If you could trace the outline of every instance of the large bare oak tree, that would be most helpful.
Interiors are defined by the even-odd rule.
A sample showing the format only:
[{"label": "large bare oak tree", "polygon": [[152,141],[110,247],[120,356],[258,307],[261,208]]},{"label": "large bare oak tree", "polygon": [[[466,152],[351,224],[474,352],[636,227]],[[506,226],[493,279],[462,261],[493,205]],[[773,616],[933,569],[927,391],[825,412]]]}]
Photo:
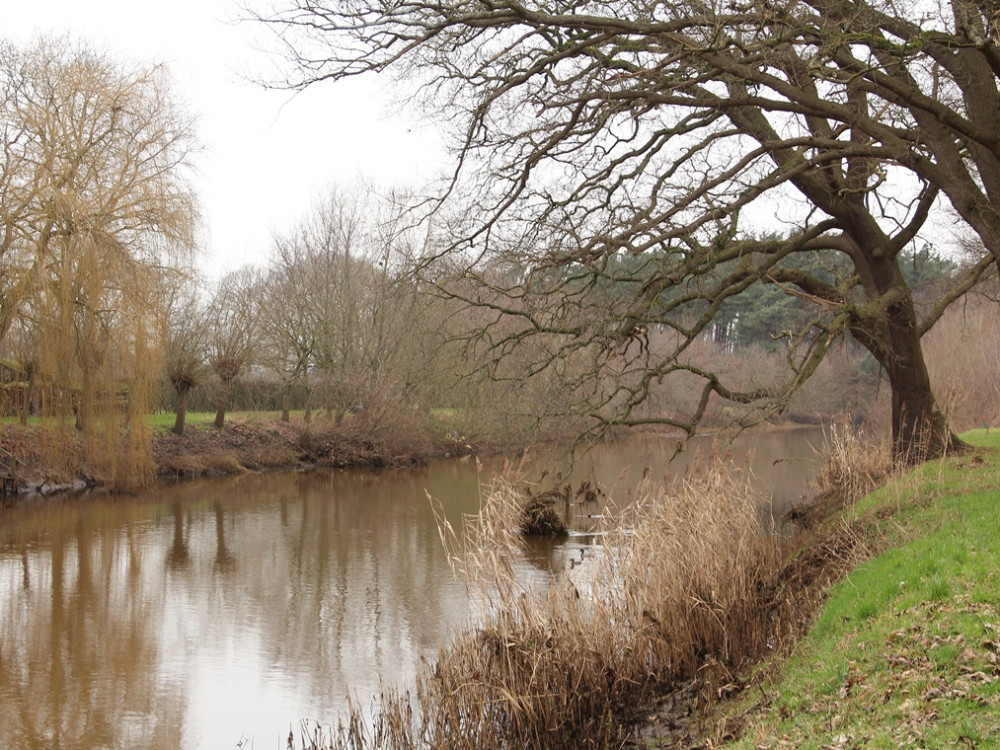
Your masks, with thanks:
[{"label": "large bare oak tree", "polygon": [[[891,386],[894,453],[900,461],[921,461],[958,444],[934,398],[920,341],[948,306],[981,280],[1000,256],[1000,54],[996,6],[987,0],[739,0],[496,2],[489,0],[283,0],[253,14],[275,31],[291,63],[283,84],[298,87],[370,73],[394,72],[448,127],[458,166],[442,196],[439,217],[452,216],[441,253],[463,261],[467,276],[478,281],[463,297],[496,313],[482,338],[497,357],[544,335],[549,367],[580,351],[617,373],[613,387],[597,387],[599,367],[592,368],[590,413],[601,425],[657,421],[692,430],[714,393],[737,403],[771,402],[780,408],[790,392],[808,378],[833,343],[847,334],[864,346],[883,369]],[[687,356],[727,299],[750,293],[757,284],[770,284],[815,303],[816,316],[789,337],[789,377],[755,387],[731,386]],[[985,252],[969,261],[927,310],[919,314],[899,263],[919,242],[945,246],[965,234],[977,237]],[[659,379],[678,372],[701,379],[702,398],[693,413],[636,416]],[[790,260],[805,252],[841,273],[817,274]],[[655,349],[643,343],[650,330],[673,332],[672,345]]]}]

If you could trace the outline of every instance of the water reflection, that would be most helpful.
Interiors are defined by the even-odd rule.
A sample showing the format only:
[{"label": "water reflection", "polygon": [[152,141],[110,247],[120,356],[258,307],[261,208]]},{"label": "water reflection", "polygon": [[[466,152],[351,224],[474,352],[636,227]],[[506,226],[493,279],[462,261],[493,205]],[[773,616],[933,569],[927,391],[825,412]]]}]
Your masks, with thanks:
[{"label": "water reflection", "polygon": [[127,516],[120,525],[106,526],[105,518],[55,512],[41,507],[4,515],[2,555],[0,561],[0,732],[6,746],[26,748],[97,748],[136,745],[156,736],[163,747],[180,741],[175,718],[183,706],[183,693],[159,682],[155,670],[137,667],[155,664],[159,657],[155,623],[163,604],[141,593],[142,563],[130,554],[133,523]]},{"label": "water reflection", "polygon": [[[180,570],[188,565],[190,558],[186,537],[183,508],[179,499],[175,499],[170,504],[173,520],[173,541],[168,550],[166,562],[168,568]],[[134,552],[134,548],[130,548],[130,552]]]},{"label": "water reflection", "polygon": [[[463,585],[451,578],[427,494],[443,501],[447,519],[459,529],[461,516],[478,508],[481,478],[474,463],[449,462],[408,472],[326,472],[243,476],[160,487],[140,498],[93,496],[66,501],[23,502],[0,512],[0,734],[6,746],[29,748],[230,748],[243,736],[259,747],[276,747],[301,717],[330,719],[343,707],[349,690],[363,701],[379,691],[380,676],[394,684],[407,680],[420,656],[432,654],[448,628],[470,613]],[[574,468],[574,482],[584,477],[627,496],[624,466],[633,479],[648,469],[663,474],[663,445],[638,441],[583,458]],[[579,557],[591,540],[577,535],[565,543],[529,546],[523,564],[542,578]],[[760,465],[798,466],[805,438],[797,436],[783,448],[757,444]],[[572,506],[574,528],[585,531],[598,507]]]}]

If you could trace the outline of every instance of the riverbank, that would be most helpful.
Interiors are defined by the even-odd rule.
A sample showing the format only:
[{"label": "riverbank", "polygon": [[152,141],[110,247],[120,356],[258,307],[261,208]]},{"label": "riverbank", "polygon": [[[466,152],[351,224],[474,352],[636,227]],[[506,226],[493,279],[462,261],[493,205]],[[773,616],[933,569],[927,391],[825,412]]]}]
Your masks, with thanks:
[{"label": "riverbank", "polygon": [[[815,541],[849,538],[855,560],[828,592],[805,634],[788,649],[733,680],[728,701],[688,702],[692,713],[683,718],[687,733],[678,732],[678,715],[665,710],[640,733],[645,747],[700,747],[752,749],[898,747],[998,747],[1000,737],[1000,434],[975,431],[962,436],[976,450],[920,467],[894,479],[850,507],[828,515],[813,532]],[[800,552],[803,568],[808,566],[815,544]],[[837,549],[825,541],[818,549]]]},{"label": "riverbank", "polygon": [[264,417],[239,417],[229,420],[222,431],[209,426],[198,429],[188,429],[182,437],[167,431],[159,431],[153,438],[153,454],[157,475],[163,478],[182,478],[278,469],[289,470],[311,466],[334,467],[371,467],[380,468],[416,465],[438,457],[467,454],[477,450],[491,450],[490,444],[475,445],[463,438],[450,438],[419,430],[374,430],[365,425],[337,423],[332,420],[317,420],[306,427],[298,422],[285,422]]},{"label": "riverbank", "polygon": [[[283,422],[277,413],[230,413],[222,430],[213,428],[214,413],[189,414],[186,432],[180,437],[172,432],[173,415],[153,415],[150,451],[153,478],[175,480],[275,470],[292,471],[305,468],[395,468],[422,465],[436,459],[466,456],[519,455],[528,449],[571,444],[583,427],[539,430],[485,427],[470,434],[446,411],[408,424],[398,419],[389,420],[362,414],[339,420],[316,416],[306,425],[300,415]],[[108,470],[88,461],[82,435],[69,424],[52,423],[0,424],[0,478],[5,478],[4,492],[52,494],[60,491],[109,486]],[[763,430],[801,429],[803,424],[820,424],[818,418],[809,421],[801,419],[767,424]],[[706,429],[702,436],[719,434]]]},{"label": "riverbank", "polygon": [[[443,425],[375,427],[363,420],[345,421],[315,419],[307,426],[300,419],[284,422],[272,414],[231,414],[222,430],[214,429],[207,414],[200,422],[195,415],[181,437],[161,426],[154,426],[150,445],[155,477],[162,479],[192,478],[272,470],[294,470],[309,467],[397,467],[417,465],[442,457],[492,453],[518,447],[490,437],[469,438]],[[88,462],[82,436],[69,426],[34,424],[26,426],[8,424],[0,427],[0,474],[12,478],[17,492],[51,492],[106,484],[101,470]]]},{"label": "riverbank", "polygon": [[[971,433],[966,439],[985,448],[917,469],[870,495],[864,488],[874,480],[862,459],[878,452],[860,447],[862,455],[843,461],[827,481],[868,497],[845,509],[830,495],[826,504],[797,508],[794,521],[804,530],[793,551],[772,549],[773,535],[748,534],[757,506],[738,504],[746,468],[722,462],[737,473],[728,480],[710,465],[702,487],[693,497],[667,497],[628,521],[602,549],[630,550],[620,558],[581,548],[553,599],[531,600],[511,581],[506,589],[512,598],[495,607],[505,618],[474,629],[422,677],[438,710],[441,732],[470,730],[472,711],[484,709],[479,735],[484,749],[501,719],[542,742],[506,746],[620,746],[627,738],[654,747],[816,747],[815,736],[831,747],[905,746],[910,741],[931,746],[990,744],[998,739],[990,717],[975,712],[995,710],[996,650],[996,544],[1000,523],[993,508],[1000,494],[1000,434]],[[233,471],[257,470],[302,455],[295,428],[270,420],[248,426],[236,419],[224,432],[198,428],[172,449],[184,459],[238,446],[244,458],[232,464]],[[224,540],[235,540],[226,504],[217,504],[200,526],[177,506],[168,506],[176,539],[184,543],[191,528],[207,528],[205,549],[219,548],[218,560],[230,560]],[[513,561],[524,554],[503,531],[512,527],[501,514],[481,529],[487,558],[477,566],[458,550],[449,560],[466,559],[465,571],[484,570],[490,591],[497,582],[491,562],[511,541]],[[313,447],[320,461],[341,457],[328,434]],[[504,508],[513,513],[523,495],[508,491]],[[198,467],[186,462],[184,471],[201,472],[216,463],[205,456]],[[863,571],[896,553],[895,566]],[[15,559],[34,575],[31,552]],[[91,532],[75,521],[67,526],[88,539]],[[402,710],[381,715],[384,720],[411,715]],[[608,596],[580,595],[598,585]],[[899,725],[911,734],[878,734]],[[245,501],[248,481],[267,477],[239,478]],[[824,626],[826,642],[809,645]],[[512,680],[507,684],[489,683],[486,675]],[[285,637],[287,623],[279,622],[275,632]],[[840,591],[847,602],[831,610]],[[826,604],[818,623],[814,605]],[[367,746],[329,743],[320,746]]]}]

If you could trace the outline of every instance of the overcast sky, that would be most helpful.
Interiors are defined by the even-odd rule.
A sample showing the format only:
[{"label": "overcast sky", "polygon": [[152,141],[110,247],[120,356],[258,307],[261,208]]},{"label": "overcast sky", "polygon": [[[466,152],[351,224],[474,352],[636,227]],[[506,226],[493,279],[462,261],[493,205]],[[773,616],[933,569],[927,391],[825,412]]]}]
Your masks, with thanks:
[{"label": "overcast sky", "polygon": [[200,265],[211,275],[266,260],[271,232],[284,230],[303,214],[314,197],[330,184],[348,185],[364,176],[385,186],[418,184],[443,162],[432,133],[391,115],[390,96],[375,80],[316,86],[299,95],[267,90],[241,80],[248,71],[264,69],[269,62],[255,44],[262,31],[251,24],[231,22],[237,11],[232,0],[35,0],[0,0],[0,34],[21,44],[39,33],[68,33],[126,61],[167,63],[175,82],[175,91],[196,119],[203,152],[198,156],[196,186],[202,205],[207,238]]}]

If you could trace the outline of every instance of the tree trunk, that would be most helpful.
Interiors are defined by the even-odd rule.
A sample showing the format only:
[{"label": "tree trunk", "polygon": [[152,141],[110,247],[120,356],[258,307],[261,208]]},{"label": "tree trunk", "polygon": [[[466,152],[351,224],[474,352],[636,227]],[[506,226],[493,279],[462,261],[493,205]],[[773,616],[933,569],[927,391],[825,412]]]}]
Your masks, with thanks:
[{"label": "tree trunk", "polygon": [[915,465],[930,459],[938,458],[953,450],[959,450],[966,445],[951,431],[944,414],[937,407],[915,322],[912,299],[908,298],[888,309],[888,352],[881,363],[886,371],[891,389],[892,411],[892,442],[893,462],[899,465]]},{"label": "tree trunk", "polygon": [[965,445],[952,432],[945,417],[936,404],[921,342],[921,331],[911,290],[900,269],[897,255],[886,252],[883,240],[862,225],[854,228],[858,237],[867,237],[867,242],[857,245],[853,254],[855,269],[866,289],[870,306],[857,306],[852,311],[856,317],[850,333],[869,350],[886,373],[891,391],[892,458],[895,465],[913,465],[942,456],[953,450],[959,450]]},{"label": "tree trunk", "polygon": [[887,369],[891,390],[892,410],[892,446],[894,463],[902,465],[914,465],[930,459],[941,457],[951,451],[961,449],[965,445],[952,432],[945,417],[938,408],[929,385],[925,363],[921,357],[919,362],[909,362],[899,361],[891,364]]},{"label": "tree trunk", "polygon": [[31,412],[31,405],[34,397],[35,375],[35,368],[30,364],[26,367],[27,375],[27,383],[26,388],[23,393],[22,409],[20,415],[20,424],[25,427],[28,422],[28,418]]},{"label": "tree trunk", "polygon": [[77,397],[76,406],[76,412],[75,429],[81,432],[88,431],[91,426],[91,415],[93,399],[93,380],[88,363],[84,363],[82,370],[82,385]]},{"label": "tree trunk", "polygon": [[184,388],[177,391],[178,401],[177,405],[175,423],[172,432],[177,435],[183,435],[186,418],[186,407],[189,390],[189,388]]},{"label": "tree trunk", "polygon": [[281,422],[290,422],[290,403],[291,399],[290,394],[290,389],[287,385],[283,390],[282,397],[282,407]]},{"label": "tree trunk", "polygon": [[223,381],[221,384],[221,391],[219,399],[214,423],[214,427],[219,430],[223,429],[226,413],[228,406],[230,391],[231,381]]}]

